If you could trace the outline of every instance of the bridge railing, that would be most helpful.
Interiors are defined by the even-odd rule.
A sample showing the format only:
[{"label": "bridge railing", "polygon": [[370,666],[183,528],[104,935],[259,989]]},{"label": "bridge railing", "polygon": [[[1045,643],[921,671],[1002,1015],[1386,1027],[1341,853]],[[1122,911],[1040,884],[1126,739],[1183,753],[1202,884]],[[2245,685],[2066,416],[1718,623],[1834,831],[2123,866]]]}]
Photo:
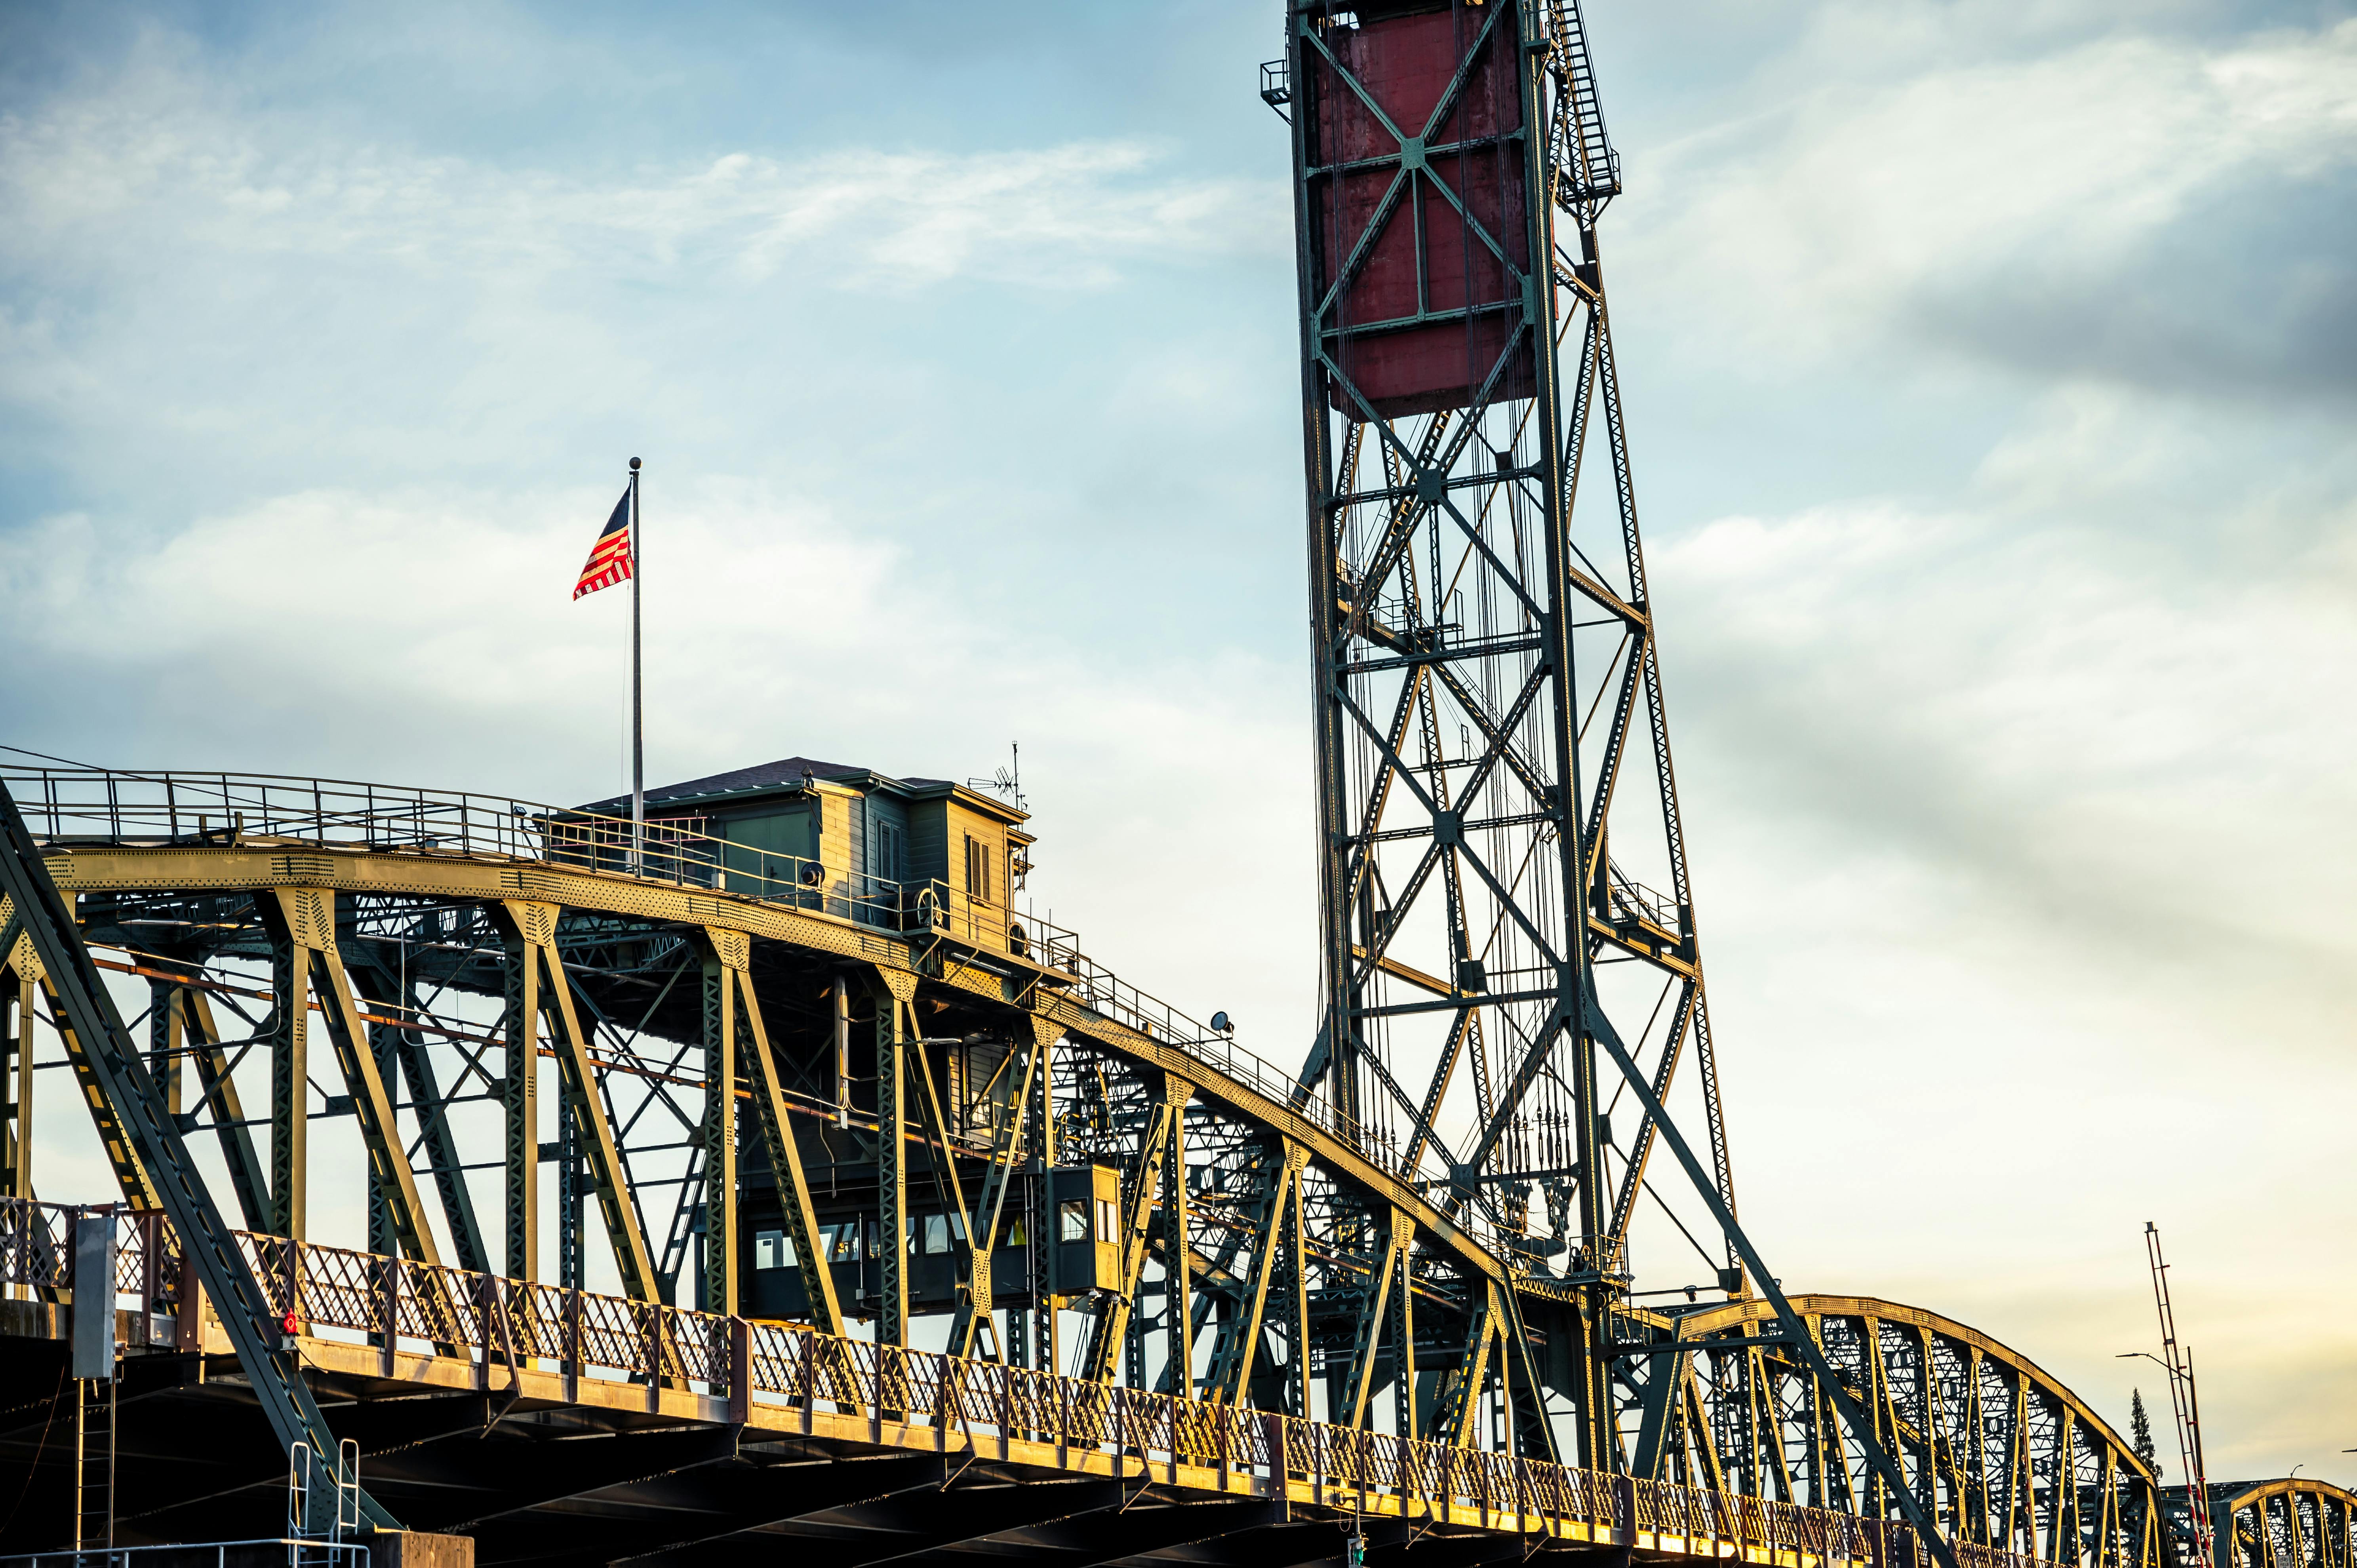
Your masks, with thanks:
[{"label": "bridge railing", "polygon": [[44,1298],[70,1288],[73,1249],[71,1228],[77,1211],[71,1208],[29,1200],[12,1199],[0,1202],[0,1283],[10,1287],[11,1295],[27,1293]]},{"label": "bridge railing", "polygon": [[0,774],[37,836],[48,842],[210,845],[291,843],[339,849],[538,862],[627,875],[686,887],[732,892],[796,908],[833,912],[899,931],[908,902],[899,885],[871,878],[834,878],[819,862],[737,843],[688,826],[686,819],[652,819],[641,829],[629,820],[507,797],[345,780],[227,772],[134,771],[0,764]]},{"label": "bridge railing", "polygon": [[[1417,1440],[821,1333],[802,1325],[716,1315],[240,1231],[237,1240],[268,1301],[274,1334],[289,1314],[303,1336],[371,1347],[386,1358],[404,1348],[461,1363],[487,1388],[533,1370],[643,1389],[651,1409],[672,1390],[728,1401],[731,1421],[751,1420],[754,1405],[801,1407],[933,1431],[938,1446],[1017,1441],[1055,1444],[1064,1465],[1076,1454],[1255,1477],[1273,1489],[1294,1482],[1336,1508],[1365,1509],[1373,1498],[1394,1498],[1404,1513],[1442,1508],[1504,1530],[1531,1532],[1576,1525],[1716,1559],[1729,1546],[1889,1568],[1927,1568],[1928,1555],[1903,1524]],[[0,1283],[60,1294],[72,1289],[71,1208],[0,1199]],[[119,1213],[117,1286],[156,1311],[178,1299],[177,1248],[159,1216]],[[1965,1568],[2039,1568],[2031,1560],[1970,1547],[1958,1549]]]},{"label": "bridge railing", "polygon": [[14,1295],[28,1294],[38,1299],[64,1299],[73,1287],[74,1221],[83,1215],[107,1214],[113,1223],[117,1306],[129,1306],[153,1314],[173,1310],[179,1304],[180,1256],[162,1214],[113,1205],[81,1207],[8,1197],[0,1201],[0,1286]]},{"label": "bridge railing", "polygon": [[[847,875],[803,857],[774,854],[704,832],[701,818],[654,818],[640,832],[629,820],[505,797],[343,780],[226,772],[118,770],[0,762],[0,774],[37,837],[52,843],[225,845],[261,843],[441,856],[528,861],[626,875],[844,918],[901,934],[931,929],[980,945],[1006,946],[1009,931],[977,926],[971,903],[946,885]],[[1404,1180],[1416,1180],[1398,1154],[1323,1099],[1299,1094],[1297,1077],[1131,983],[1083,952],[1077,931],[993,907],[993,920],[1021,923],[1026,957],[1074,977],[1069,997],[1096,1014],[1178,1049],[1285,1105]]]}]

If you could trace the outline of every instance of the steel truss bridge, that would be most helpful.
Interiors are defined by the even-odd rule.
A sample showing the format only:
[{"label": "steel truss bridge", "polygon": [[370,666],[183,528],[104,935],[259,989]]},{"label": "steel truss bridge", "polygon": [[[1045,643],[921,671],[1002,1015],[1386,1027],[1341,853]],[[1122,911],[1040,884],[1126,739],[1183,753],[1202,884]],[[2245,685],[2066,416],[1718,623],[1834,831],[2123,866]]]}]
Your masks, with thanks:
[{"label": "steel truss bridge", "polygon": [[[1338,1520],[1366,1519],[1372,1551],[1524,1552],[1523,1537],[1768,1563],[1890,1562],[1921,1547],[1761,1299],[1611,1311],[1624,1465],[1577,1468],[1519,1439],[1510,1399],[1561,1412],[1577,1393],[1580,1300],[1554,1277],[1503,1267],[1499,1236],[1452,1218],[1223,1038],[1045,942],[1033,959],[817,907],[794,875],[762,893],[696,886],[691,858],[635,875],[592,865],[628,828],[511,801],[274,779],[12,769],[9,778],[73,928],[61,977],[10,908],[5,979],[16,1041],[47,1020],[78,1083],[38,1084],[16,1052],[9,1168],[25,1171],[34,1110],[92,1119],[117,1177],[127,1351],[116,1437],[124,1530],[182,1540],[230,1530],[283,1469],[252,1359],[308,1391],[324,1439],[356,1438],[371,1497],[411,1526],[468,1530],[491,1557],[740,1550],[747,1535],[810,1535],[845,1563],[1015,1542],[1077,1563],[1188,1549],[1184,1561],[1298,1562],[1334,1554]],[[2024,1356],[1934,1313],[1871,1299],[1798,1295],[1792,1303],[1935,1518],[1973,1561],[2155,1565],[2168,1559],[2168,1502],[2112,1427]],[[1051,1246],[1004,1242],[1052,1234],[1039,1172],[1082,1163],[1119,1172],[1118,1274],[1047,1311]],[[73,1285],[63,1212],[19,1195],[0,1222],[18,1334],[55,1336]],[[805,1323],[745,1313],[748,1208],[792,1238]],[[361,1183],[342,1201],[376,1236],[369,1251],[301,1241],[313,1138]],[[6,1454],[37,1464],[63,1350],[5,1358]],[[244,1286],[201,1283],[169,1198],[190,1187],[224,1193],[221,1238]],[[70,964],[103,1011],[102,968],[145,992],[145,1014],[78,1025]],[[553,1209],[554,1278],[492,1265],[533,1223]],[[815,1265],[870,1220],[914,1238],[909,1252]],[[838,981],[861,1058],[846,1117],[835,1090]],[[705,1311],[669,1305],[679,1260],[700,1251]],[[499,1131],[484,1184],[467,1179],[469,1113]],[[520,1079],[554,1076],[557,1103],[519,1125]],[[238,1094],[250,1063],[274,1075],[259,1115]],[[975,1512],[941,1516],[942,1488],[974,1492]],[[965,1335],[963,1357],[908,1348]]]},{"label": "steel truss bridge", "polygon": [[[981,917],[974,883],[904,883],[572,809],[479,795],[255,775],[0,766],[0,1478],[41,1499],[0,1522],[0,1542],[48,1549],[102,1514],[120,1540],[224,1539],[274,1510],[290,1452],[356,1495],[371,1523],[468,1535],[485,1562],[721,1561],[785,1546],[847,1565],[992,1557],[1274,1568],[1367,1553],[1448,1568],[1554,1552],[1772,1563],[2191,1568],[2193,1514],[2101,1416],[2019,1352],[1930,1310],[1867,1298],[1784,1294],[1740,1225],[1597,230],[1620,182],[1576,5],[1535,0],[1366,0],[1293,7],[1262,94],[1289,123],[1297,217],[1322,925],[1318,1036],[1272,1063],[1106,970],[1071,930]],[[2289,1482],[2214,1500],[2216,1568],[2352,1568],[2346,1495]],[[36,1201],[35,1112],[88,1120],[117,1192],[106,1224]],[[103,1384],[72,1372],[67,1322],[111,1257],[123,1360]],[[1699,1255],[1706,1284],[1640,1293],[1639,1263],[1678,1284],[1675,1229]],[[1706,1215],[1696,1239],[1654,1181],[1674,1166]]]}]

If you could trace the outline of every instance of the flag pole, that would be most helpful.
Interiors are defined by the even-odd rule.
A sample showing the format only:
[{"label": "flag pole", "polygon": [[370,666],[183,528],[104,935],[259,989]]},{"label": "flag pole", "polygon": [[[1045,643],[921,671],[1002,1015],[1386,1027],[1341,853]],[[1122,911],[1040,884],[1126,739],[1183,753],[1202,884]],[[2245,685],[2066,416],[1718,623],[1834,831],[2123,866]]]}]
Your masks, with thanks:
[{"label": "flag pole", "polygon": [[634,875],[644,875],[643,710],[641,660],[641,588],[640,479],[640,459],[635,456],[629,461],[631,514],[630,536],[631,565],[631,685],[632,843],[631,867]]}]

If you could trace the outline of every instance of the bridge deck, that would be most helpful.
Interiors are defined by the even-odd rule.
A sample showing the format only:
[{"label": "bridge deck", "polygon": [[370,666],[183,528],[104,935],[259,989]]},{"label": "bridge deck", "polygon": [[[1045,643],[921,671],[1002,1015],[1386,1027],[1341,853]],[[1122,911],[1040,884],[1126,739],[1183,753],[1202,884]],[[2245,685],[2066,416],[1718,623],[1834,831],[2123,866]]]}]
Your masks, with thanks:
[{"label": "bridge deck", "polygon": [[[1038,1532],[1107,1511],[1091,1562],[1183,1552],[1188,1562],[1291,1563],[1332,1556],[1353,1518],[1375,1546],[1441,1540],[1491,1541],[1519,1555],[1549,1547],[1800,1568],[1915,1564],[1926,1560],[1904,1525],[1432,1443],[822,1334],[796,1324],[729,1317],[243,1233],[239,1240],[276,1314],[295,1314],[300,1359],[324,1407],[367,1431],[369,1485],[413,1523],[439,1530],[490,1520],[582,1528],[582,1513],[655,1535],[665,1551],[711,1535],[823,1538],[843,1562],[1028,1547],[1062,1558]],[[124,1215],[116,1283],[132,1351],[124,1380],[135,1400],[234,1400],[239,1386],[226,1333],[194,1291],[181,1291],[177,1257],[159,1219]],[[15,1223],[0,1240],[5,1283],[53,1300],[70,1294],[70,1257],[48,1223]],[[755,1466],[767,1494],[718,1510],[697,1498],[714,1465]],[[0,1316],[5,1332],[48,1338],[63,1332],[65,1314],[28,1301]],[[655,1471],[619,1478],[596,1440],[658,1455]],[[146,1441],[194,1451],[223,1428],[217,1420],[167,1422],[183,1435]],[[1319,1545],[1293,1556],[1251,1540],[1312,1526]],[[537,1482],[552,1448],[577,1455],[577,1475]],[[910,1516],[909,1496],[936,1494],[934,1518]],[[940,1516],[940,1503],[973,1493],[975,1511]],[[1975,1553],[1975,1568],[2009,1568],[2029,1560]],[[443,1440],[498,1435],[468,1455]],[[513,1439],[539,1437],[527,1462]]]}]

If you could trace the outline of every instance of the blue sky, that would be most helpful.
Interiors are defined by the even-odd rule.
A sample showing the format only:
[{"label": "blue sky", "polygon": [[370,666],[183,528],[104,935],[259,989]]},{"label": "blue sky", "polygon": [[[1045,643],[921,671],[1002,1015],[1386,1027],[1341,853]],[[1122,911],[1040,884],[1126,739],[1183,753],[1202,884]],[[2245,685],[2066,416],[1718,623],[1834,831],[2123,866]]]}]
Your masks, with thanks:
[{"label": "blue sky", "polygon": [[[24,6],[0,19],[0,603],[8,608],[0,739],[99,762],[333,774],[578,800],[619,781],[623,596],[565,596],[633,453],[646,457],[651,775],[671,779],[797,751],[923,775],[985,773],[1019,739],[1042,837],[1040,898],[1135,981],[1200,1012],[1229,1008],[1264,1055],[1297,1056],[1311,1003],[1308,714],[1286,144],[1254,86],[1278,38],[1274,6]],[[1789,1284],[1874,1293],[1948,1311],[2020,1347],[2123,1420],[2127,1351],[2152,1340],[2138,1231],[2163,1223],[2222,1470],[2357,1477],[2351,1144],[2357,596],[2357,26],[2347,6],[1895,3],[1595,7],[1602,100],[1627,171],[1605,250],[1747,1217]]]}]

